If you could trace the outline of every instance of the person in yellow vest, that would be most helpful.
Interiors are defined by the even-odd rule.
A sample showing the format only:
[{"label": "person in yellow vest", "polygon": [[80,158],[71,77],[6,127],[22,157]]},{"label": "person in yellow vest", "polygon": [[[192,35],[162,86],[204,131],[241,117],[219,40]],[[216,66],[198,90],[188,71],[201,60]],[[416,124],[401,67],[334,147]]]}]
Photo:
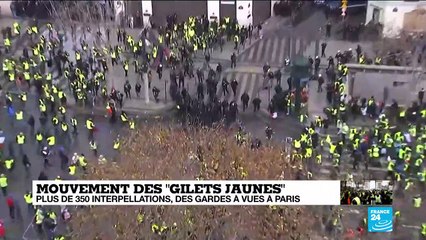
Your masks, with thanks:
[{"label": "person in yellow vest", "polygon": [[235,35],[234,38],[234,46],[235,44],[234,49],[237,50],[238,48],[239,40],[239,36],[237,35]]},{"label": "person in yellow vest", "polygon": [[365,58],[363,54],[361,54],[359,58],[359,64],[365,64]]},{"label": "person in yellow vest", "polygon": [[96,141],[94,140],[92,140],[89,142],[90,148],[93,152],[95,156],[98,156],[97,145]]},{"label": "person in yellow vest", "polygon": [[14,34],[16,35],[20,35],[20,32],[21,28],[19,23],[18,22],[14,22],[13,25]]},{"label": "person in yellow vest", "polygon": [[413,197],[413,204],[414,208],[420,208],[422,204],[422,199],[420,195],[417,195]]},{"label": "person in yellow vest", "polygon": [[78,51],[76,51],[75,54],[75,58],[77,62],[81,61],[81,53]]},{"label": "person in yellow vest", "polygon": [[20,132],[16,137],[16,143],[18,144],[20,153],[23,153],[23,145],[25,144],[26,140],[26,138],[24,134],[22,133],[24,132]]},{"label": "person in yellow vest", "polygon": [[132,119],[130,119],[129,122],[129,127],[131,130],[135,129],[135,121]]},{"label": "person in yellow vest", "polygon": [[17,121],[22,121],[24,118],[23,111],[21,110],[17,111],[16,110],[15,116]]},{"label": "person in yellow vest", "polygon": [[26,205],[27,203],[28,212],[32,213],[34,209],[33,205],[32,204],[33,200],[32,197],[32,193],[29,191],[28,191],[24,194],[24,198]]},{"label": "person in yellow vest", "polygon": [[152,232],[158,234],[159,232],[160,227],[156,224],[154,224],[156,223],[152,224],[151,228]]},{"label": "person in yellow vest", "polygon": [[352,205],[361,205],[361,201],[359,197],[357,195],[356,197],[352,199]]},{"label": "person in yellow vest", "polygon": [[9,60],[8,59],[4,59],[6,60],[3,60],[2,67],[4,76],[8,76],[8,64]]},{"label": "person in yellow vest", "polygon": [[52,124],[55,128],[59,123],[59,118],[55,115],[53,116],[51,122],[52,120]]},{"label": "person in yellow vest", "polygon": [[67,123],[62,121],[61,124],[61,128],[64,134],[67,134],[68,132],[68,127]]},{"label": "person in yellow vest", "polygon": [[54,135],[49,136],[46,140],[47,140],[47,143],[49,147],[53,147],[55,144],[55,140],[56,140]]},{"label": "person in yellow vest", "polygon": [[55,237],[54,240],[65,240],[65,237],[63,235],[59,235]]},{"label": "person in yellow vest", "polygon": [[145,215],[142,210],[139,210],[137,216],[137,223],[140,224],[144,222]]},{"label": "person in yellow vest", "polygon": [[58,111],[63,115],[61,116],[65,116],[66,112],[66,108],[64,106],[60,106],[58,109]]},{"label": "person in yellow vest", "polygon": [[86,171],[87,167],[87,161],[84,155],[85,154],[80,154],[80,156],[78,158],[78,162],[80,166],[83,170],[84,171]]},{"label": "person in yellow vest", "polygon": [[113,144],[113,149],[115,150],[119,150],[120,148],[120,141],[118,136],[114,141]]},{"label": "person in yellow vest", "polygon": [[44,213],[43,212],[41,209],[42,208],[37,208],[35,218],[35,223],[37,228],[37,232],[40,234],[44,233],[43,232]]},{"label": "person in yellow vest", "polygon": [[128,121],[128,117],[126,112],[122,111],[121,116],[120,114],[120,118],[122,122],[123,123],[129,122]]},{"label": "person in yellow vest", "polygon": [[111,54],[110,55],[112,63],[112,67],[113,66],[117,64],[117,59],[116,52],[115,51],[111,49]]},{"label": "person in yellow vest", "polygon": [[43,140],[43,134],[39,131],[37,131],[35,135],[36,142],[38,143],[39,147],[40,147]]},{"label": "person in yellow vest", "polygon": [[9,70],[9,81],[12,82],[16,80],[15,70]]},{"label": "person in yellow vest", "polygon": [[4,196],[7,196],[7,192],[8,182],[7,176],[4,174],[0,174],[0,187]]},{"label": "person in yellow vest", "polygon": [[129,64],[128,60],[125,60],[123,64],[124,74],[125,72],[125,77],[128,77]]},{"label": "person in yellow vest", "polygon": [[32,26],[31,29],[33,33],[37,35],[38,33],[38,27],[36,26]]},{"label": "person in yellow vest", "polygon": [[73,134],[77,134],[77,123],[78,125],[77,120],[75,116],[70,119],[71,125],[73,128]]},{"label": "person in yellow vest", "polygon": [[93,136],[95,125],[93,122],[94,121],[90,118],[86,120],[86,128],[88,129],[89,135],[89,139],[92,139],[93,137]]},{"label": "person in yellow vest", "polygon": [[74,176],[76,173],[76,164],[74,163],[72,163],[68,168],[69,175]]},{"label": "person in yellow vest", "polygon": [[8,37],[4,39],[4,45],[6,54],[7,53],[9,53],[11,46],[11,42],[9,38]]},{"label": "person in yellow vest", "polygon": [[10,158],[4,160],[4,165],[7,171],[9,171],[9,172],[13,170],[14,166],[14,159]]},{"label": "person in yellow vest", "polygon": [[422,238],[426,239],[426,223],[422,223],[421,226],[421,230],[420,231]]},{"label": "person in yellow vest", "polygon": [[318,153],[316,157],[317,163],[319,165],[323,164],[322,163],[322,157],[321,153]]},{"label": "person in yellow vest", "polygon": [[48,212],[47,215],[49,218],[53,220],[53,224],[56,225],[57,223],[57,216],[55,212],[51,210],[51,211]]},{"label": "person in yellow vest", "polygon": [[19,99],[21,100],[23,104],[25,104],[27,100],[27,94],[28,93],[24,92],[19,95]]}]

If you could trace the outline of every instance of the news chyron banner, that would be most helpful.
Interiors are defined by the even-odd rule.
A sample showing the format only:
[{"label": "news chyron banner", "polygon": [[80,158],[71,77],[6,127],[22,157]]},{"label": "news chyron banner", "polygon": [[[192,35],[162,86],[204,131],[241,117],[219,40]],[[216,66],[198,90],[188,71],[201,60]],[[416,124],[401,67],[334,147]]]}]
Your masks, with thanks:
[{"label": "news chyron banner", "polygon": [[310,181],[33,181],[32,191],[33,195],[33,205],[340,205],[340,181]]}]

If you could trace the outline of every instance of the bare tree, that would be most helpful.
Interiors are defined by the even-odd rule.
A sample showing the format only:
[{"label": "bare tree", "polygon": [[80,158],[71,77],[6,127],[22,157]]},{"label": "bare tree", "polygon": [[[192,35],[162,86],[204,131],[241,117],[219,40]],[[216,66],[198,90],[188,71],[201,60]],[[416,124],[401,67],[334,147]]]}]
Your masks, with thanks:
[{"label": "bare tree", "polygon": [[[155,179],[168,180],[185,180],[199,178],[208,180],[277,179],[294,179],[295,172],[290,161],[283,152],[281,147],[273,144],[269,145],[257,150],[252,150],[247,146],[238,146],[233,136],[223,129],[192,129],[188,130],[167,128],[158,126],[143,127],[131,134],[123,144],[122,153],[115,163],[111,161],[105,165],[90,166],[88,174],[83,176],[84,179],[127,180]],[[314,218],[310,211],[304,207],[229,206],[136,206],[106,207],[101,206],[78,210],[72,219],[71,224],[73,239],[236,239],[310,239]],[[160,235],[151,231],[151,224],[165,225],[169,229]],[[137,222],[138,214],[143,214],[144,220]]]}]

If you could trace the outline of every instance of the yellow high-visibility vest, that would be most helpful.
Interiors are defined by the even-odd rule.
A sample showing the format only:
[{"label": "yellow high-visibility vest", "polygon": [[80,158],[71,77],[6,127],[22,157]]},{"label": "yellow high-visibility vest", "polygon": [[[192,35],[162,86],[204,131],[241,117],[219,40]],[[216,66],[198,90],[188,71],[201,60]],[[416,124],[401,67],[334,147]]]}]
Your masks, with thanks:
[{"label": "yellow high-visibility vest", "polygon": [[24,197],[26,203],[28,204],[32,204],[32,195],[30,194],[25,194]]},{"label": "yellow high-visibility vest", "polygon": [[23,120],[23,111],[20,111],[16,112],[16,120],[19,120],[17,121],[22,120]]},{"label": "yellow high-visibility vest", "polygon": [[0,179],[0,187],[3,188],[7,187],[8,185],[7,177],[5,176],[1,176]]},{"label": "yellow high-visibility vest", "polygon": [[16,141],[17,139],[17,143],[20,145],[24,144],[25,142],[25,136],[23,135],[18,135]]},{"label": "yellow high-visibility vest", "polygon": [[6,47],[10,47],[11,45],[10,39],[8,38],[7,37],[4,41],[4,46]]},{"label": "yellow high-visibility vest", "polygon": [[8,159],[6,160],[5,161],[5,167],[7,170],[11,170],[12,166],[13,168],[14,160],[12,159]]},{"label": "yellow high-visibility vest", "polygon": [[76,166],[75,165],[71,165],[70,167],[69,165],[69,174],[71,175],[75,175],[76,171]]},{"label": "yellow high-visibility vest", "polygon": [[114,150],[118,150],[120,146],[120,142],[117,140],[115,140],[114,143],[113,148]]},{"label": "yellow high-visibility vest", "polygon": [[84,167],[88,165],[87,164],[86,160],[84,156],[80,156],[78,159],[80,166]]},{"label": "yellow high-visibility vest", "polygon": [[47,138],[48,145],[50,146],[54,146],[55,144],[55,136],[51,136]]}]

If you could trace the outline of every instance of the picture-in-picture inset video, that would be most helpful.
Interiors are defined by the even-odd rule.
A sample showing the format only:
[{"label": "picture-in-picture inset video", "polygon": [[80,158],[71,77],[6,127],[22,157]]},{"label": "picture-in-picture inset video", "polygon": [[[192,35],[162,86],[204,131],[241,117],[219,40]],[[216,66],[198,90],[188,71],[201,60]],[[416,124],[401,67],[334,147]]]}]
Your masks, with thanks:
[{"label": "picture-in-picture inset video", "polygon": [[361,181],[341,181],[341,205],[392,205],[393,199],[393,193],[394,185],[393,181],[385,180],[365,180]]}]

